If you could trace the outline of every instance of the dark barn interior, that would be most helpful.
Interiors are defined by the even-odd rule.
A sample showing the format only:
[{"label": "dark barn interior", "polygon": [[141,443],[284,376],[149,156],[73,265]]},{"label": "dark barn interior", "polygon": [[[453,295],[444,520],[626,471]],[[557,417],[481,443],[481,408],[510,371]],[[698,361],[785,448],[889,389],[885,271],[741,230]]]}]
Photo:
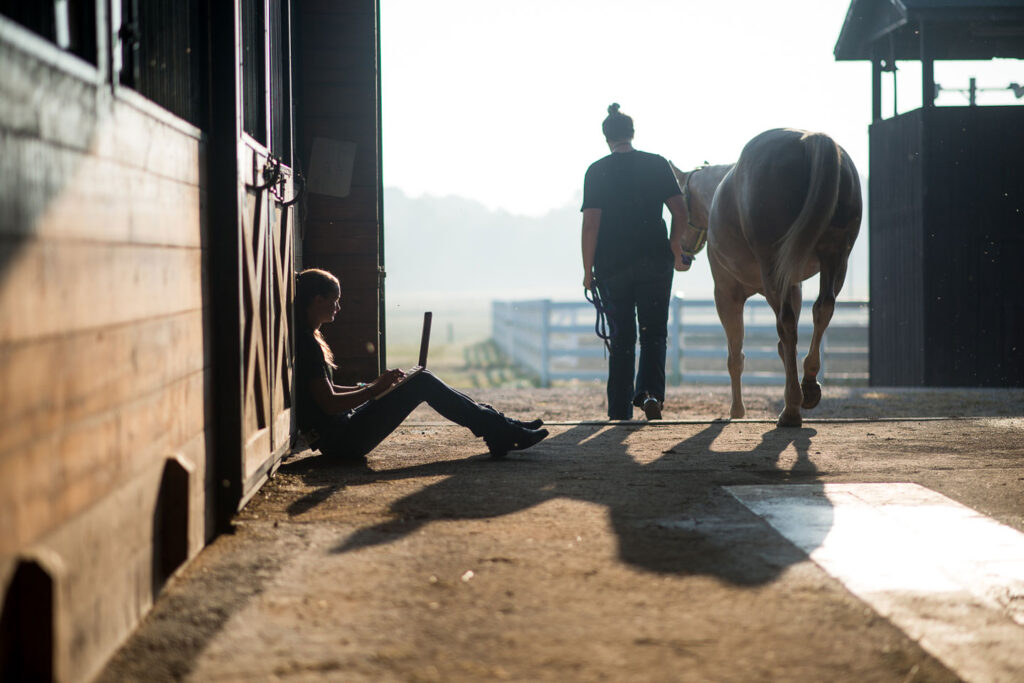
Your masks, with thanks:
[{"label": "dark barn interior", "polygon": [[352,381],[373,378],[383,363],[380,131],[379,12],[375,0],[112,0],[50,0],[29,3],[0,1],[0,145],[0,417],[4,424],[0,439],[0,680],[89,680],[136,626],[168,579],[222,530],[290,450],[295,434],[292,412],[292,306],[294,271],[306,265],[329,268],[342,278],[346,305],[331,341]]}]

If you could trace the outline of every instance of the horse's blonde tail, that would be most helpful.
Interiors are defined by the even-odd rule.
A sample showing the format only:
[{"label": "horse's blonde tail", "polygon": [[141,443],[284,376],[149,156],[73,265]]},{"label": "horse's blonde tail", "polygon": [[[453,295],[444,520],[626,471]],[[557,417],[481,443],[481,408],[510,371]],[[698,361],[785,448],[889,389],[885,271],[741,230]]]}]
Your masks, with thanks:
[{"label": "horse's blonde tail", "polygon": [[783,299],[791,284],[802,277],[802,272],[817,242],[827,227],[834,213],[838,200],[842,160],[840,148],[832,138],[822,133],[807,133],[800,140],[801,144],[808,145],[811,156],[810,163],[810,183],[800,213],[779,242],[775,261],[773,265],[772,275],[776,290]]}]

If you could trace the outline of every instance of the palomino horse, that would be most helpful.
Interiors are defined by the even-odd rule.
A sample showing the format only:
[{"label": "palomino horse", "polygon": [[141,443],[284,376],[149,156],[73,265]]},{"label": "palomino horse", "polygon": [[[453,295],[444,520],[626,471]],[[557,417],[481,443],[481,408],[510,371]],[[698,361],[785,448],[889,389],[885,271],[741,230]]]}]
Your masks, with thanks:
[{"label": "palomino horse", "polygon": [[[746,300],[755,293],[763,294],[776,315],[779,340],[778,350],[785,369],[785,406],[777,421],[778,426],[801,426],[800,408],[813,409],[822,398],[817,376],[820,369],[820,342],[834,311],[836,297],[845,280],[848,256],[858,234],[863,210],[859,175],[849,155],[828,135],[790,129],[773,129],[760,134],[746,144],[737,163],[730,166],[711,166],[684,173],[672,166],[685,196],[690,224],[684,239],[684,253],[698,252],[704,243],[702,225],[706,226],[709,260],[714,281],[716,309],[727,336],[729,370],[732,392],[731,418],[744,417],[740,378],[743,368],[743,309]],[[820,291],[813,308],[813,335],[803,364],[804,378],[798,382],[796,354],[797,324],[801,307],[801,282],[820,271]]]}]

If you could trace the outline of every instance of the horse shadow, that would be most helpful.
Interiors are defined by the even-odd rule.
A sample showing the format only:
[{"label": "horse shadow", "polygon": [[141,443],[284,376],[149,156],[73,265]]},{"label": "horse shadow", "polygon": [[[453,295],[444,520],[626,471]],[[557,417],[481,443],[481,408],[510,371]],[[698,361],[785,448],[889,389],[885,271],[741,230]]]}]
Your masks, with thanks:
[{"label": "horse shadow", "polygon": [[[307,484],[319,487],[286,508],[289,515],[301,515],[342,490],[382,482],[429,477],[446,477],[390,504],[390,519],[356,530],[332,549],[337,554],[394,542],[434,522],[495,518],[520,512],[559,498],[605,506],[617,541],[619,560],[638,569],[669,575],[711,575],[737,585],[760,585],[774,580],[786,567],[806,559],[806,554],[782,538],[769,524],[748,509],[728,489],[733,486],[799,483],[820,491],[823,487],[809,454],[815,429],[772,429],[760,435],[760,441],[736,450],[717,450],[714,443],[730,423],[717,420],[646,462],[640,462],[629,452],[628,435],[651,424],[578,424],[513,457],[495,460],[486,455],[381,470],[341,468],[318,456],[282,466],[282,470],[302,477]],[[822,539],[830,524],[815,518]],[[797,457],[784,456],[792,446]]]}]

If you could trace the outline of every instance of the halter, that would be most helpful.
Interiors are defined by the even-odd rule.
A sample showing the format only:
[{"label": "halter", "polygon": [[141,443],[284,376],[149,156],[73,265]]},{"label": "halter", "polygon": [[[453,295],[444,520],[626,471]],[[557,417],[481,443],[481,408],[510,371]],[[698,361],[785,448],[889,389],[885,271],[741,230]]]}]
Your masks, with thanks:
[{"label": "halter", "polygon": [[687,215],[687,225],[698,233],[692,249],[687,249],[683,246],[682,254],[691,261],[702,250],[705,245],[708,231],[707,227],[700,228],[692,222],[692,218],[690,196],[690,183],[693,176],[707,167],[707,163],[688,174],[683,189],[683,193]]}]

